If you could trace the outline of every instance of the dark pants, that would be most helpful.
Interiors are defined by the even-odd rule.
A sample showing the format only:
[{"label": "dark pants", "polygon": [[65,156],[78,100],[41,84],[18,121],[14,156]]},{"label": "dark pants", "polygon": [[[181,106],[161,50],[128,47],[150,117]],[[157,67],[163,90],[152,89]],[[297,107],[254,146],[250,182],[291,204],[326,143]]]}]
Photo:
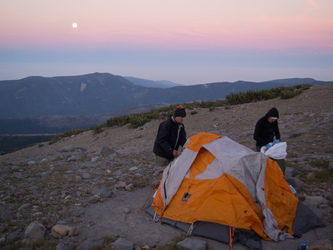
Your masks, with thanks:
[{"label": "dark pants", "polygon": [[284,176],[285,173],[286,166],[285,159],[276,159],[270,158],[273,160],[277,162],[283,173]]}]

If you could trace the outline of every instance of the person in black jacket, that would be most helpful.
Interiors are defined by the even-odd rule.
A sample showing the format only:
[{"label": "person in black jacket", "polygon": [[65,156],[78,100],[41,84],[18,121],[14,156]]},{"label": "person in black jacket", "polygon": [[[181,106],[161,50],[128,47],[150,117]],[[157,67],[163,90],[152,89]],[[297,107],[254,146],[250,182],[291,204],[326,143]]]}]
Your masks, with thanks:
[{"label": "person in black jacket", "polygon": [[[266,146],[268,148],[272,147],[270,146],[272,145],[268,143],[272,143],[274,144],[280,142],[280,134],[278,124],[279,113],[277,109],[274,107],[268,111],[265,116],[259,119],[256,124],[254,134],[254,140],[256,140],[256,152],[260,152],[262,146]],[[275,136],[275,141],[274,139]]]},{"label": "person in black jacket", "polygon": [[169,116],[167,120],[161,123],[160,123],[154,145],[153,151],[156,156],[156,164],[164,167],[168,165],[174,158],[180,155],[178,151],[179,146],[183,147],[186,142],[186,136],[185,127],[183,123],[184,119],[186,116],[186,112],[184,106],[178,106],[175,110],[174,115]]}]

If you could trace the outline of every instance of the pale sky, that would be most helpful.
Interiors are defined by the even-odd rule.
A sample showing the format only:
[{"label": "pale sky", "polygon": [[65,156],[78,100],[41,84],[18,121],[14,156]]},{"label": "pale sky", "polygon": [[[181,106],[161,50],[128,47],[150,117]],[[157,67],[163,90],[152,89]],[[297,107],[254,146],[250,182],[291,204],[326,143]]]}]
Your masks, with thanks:
[{"label": "pale sky", "polygon": [[[156,80],[168,80],[182,84],[200,84],[204,83],[242,80],[249,81],[262,81],[298,77],[310,77],[318,80],[333,81],[333,0],[168,0],[59,0],[55,1],[35,0],[0,0],[0,80],[20,79],[29,76],[66,76],[86,74],[97,72]],[[75,29],[73,23],[78,24]]]}]

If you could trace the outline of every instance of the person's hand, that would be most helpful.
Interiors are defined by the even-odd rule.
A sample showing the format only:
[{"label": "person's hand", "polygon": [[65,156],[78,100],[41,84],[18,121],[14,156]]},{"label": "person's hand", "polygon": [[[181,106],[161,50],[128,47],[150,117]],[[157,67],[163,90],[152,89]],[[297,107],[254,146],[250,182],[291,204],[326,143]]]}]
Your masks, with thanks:
[{"label": "person's hand", "polygon": [[278,139],[274,141],[273,140],[273,145],[278,144],[276,143],[280,143],[280,140]]},{"label": "person's hand", "polygon": [[268,149],[272,147],[272,145],[268,143],[267,145],[266,143],[266,146]]},{"label": "person's hand", "polygon": [[173,150],[173,156],[176,157],[180,155],[180,154],[177,150]]}]

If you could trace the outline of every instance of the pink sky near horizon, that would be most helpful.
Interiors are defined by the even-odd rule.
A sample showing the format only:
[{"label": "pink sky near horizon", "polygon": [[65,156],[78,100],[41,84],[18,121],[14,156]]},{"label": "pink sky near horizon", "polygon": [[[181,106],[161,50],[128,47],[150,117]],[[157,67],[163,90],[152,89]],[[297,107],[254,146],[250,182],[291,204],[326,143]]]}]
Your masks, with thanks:
[{"label": "pink sky near horizon", "polygon": [[[169,1],[161,4],[160,1],[132,1],[126,0],[118,4],[114,1],[106,0],[88,3],[84,1],[57,1],[53,3],[40,0],[18,1],[19,0],[5,1],[1,0],[1,5],[0,30],[2,38],[0,42],[1,46],[40,46],[55,46],[59,44],[84,45],[125,44],[129,47],[155,46],[162,48],[171,46],[175,48],[184,48],[188,46],[200,49],[203,45],[212,46],[216,48],[227,47],[275,49],[300,47],[333,48],[333,1],[329,0],[308,1],[304,0],[282,1],[252,1],[248,3],[244,1],[203,1]],[[78,22],[78,27],[74,30],[71,23]]]},{"label": "pink sky near horizon", "polygon": [[[251,1],[235,0],[212,0],[208,1],[196,0],[171,0],[167,1],[145,0],[124,0],[120,1],[110,0],[89,1],[85,0],[59,0],[55,1],[35,0],[24,1],[20,0],[0,0],[0,54],[13,52],[46,51],[92,51],[100,50],[111,51],[169,51],[224,51],[235,50],[244,51],[248,50],[285,51],[282,53],[326,54],[333,58],[333,0],[255,0]],[[79,26],[76,28],[71,27],[74,22]],[[6,63],[5,59],[0,59],[2,64]],[[327,64],[328,69],[333,67]]]}]

